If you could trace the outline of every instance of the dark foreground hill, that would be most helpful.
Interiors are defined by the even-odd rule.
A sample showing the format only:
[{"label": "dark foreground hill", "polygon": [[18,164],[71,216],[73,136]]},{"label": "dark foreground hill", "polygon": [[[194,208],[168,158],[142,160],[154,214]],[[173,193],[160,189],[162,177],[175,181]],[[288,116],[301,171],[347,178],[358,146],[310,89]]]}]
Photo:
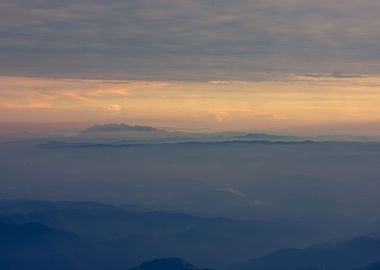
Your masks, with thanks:
[{"label": "dark foreground hill", "polygon": [[163,259],[158,259],[142,263],[142,264],[134,268],[129,269],[131,270],[210,270],[206,268],[198,268],[182,259],[178,258],[165,258]]},{"label": "dark foreground hill", "polygon": [[118,207],[96,203],[76,202],[56,202],[15,200],[17,201],[0,201],[0,222],[6,223],[17,224],[36,222],[50,227],[72,232],[91,244],[91,251],[98,255],[99,265],[107,265],[112,264],[114,270],[121,266],[130,268],[142,262],[157,258],[174,257],[183,258],[197,265],[204,265],[216,268],[221,268],[234,262],[244,260],[253,256],[260,256],[285,246],[297,246],[310,234],[298,228],[294,228],[286,224],[254,220],[240,220],[225,218],[216,218],[202,217],[179,213],[133,211]]},{"label": "dark foreground hill", "polygon": [[[336,270],[367,269],[366,265],[376,262],[380,259],[380,238],[366,236],[364,237],[357,237],[351,240],[337,244],[325,244],[311,247],[304,249],[282,249],[274,252],[269,255],[248,261],[230,268],[236,270],[297,270],[304,269]],[[376,269],[379,265],[373,263],[368,269]]]},{"label": "dark foreground hill", "polygon": [[82,244],[79,238],[74,234],[54,229],[39,223],[15,224],[4,224],[0,223],[0,269],[5,270],[11,269],[20,270],[43,270],[47,269],[64,270],[75,270],[86,269],[79,266],[86,261],[82,258],[76,258],[79,254]]},{"label": "dark foreground hill", "polygon": [[[134,245],[125,245],[118,243],[111,243],[107,241],[96,241],[86,238],[82,238],[73,233],[54,228],[38,223],[13,224],[7,223],[0,223],[0,270],[101,270],[105,269],[120,270],[130,269],[130,267],[145,261],[141,258],[147,258],[155,256],[149,248],[151,238],[143,239],[137,236]],[[308,269],[333,270],[380,270],[380,238],[366,236],[355,238],[349,241],[338,244],[325,244],[302,249],[281,249],[266,256],[235,265],[229,269],[234,270],[304,270]],[[148,260],[131,270],[208,270],[198,268],[182,259],[172,257],[163,259]],[[136,263],[137,259],[130,255],[135,252],[134,248],[145,248],[145,253],[140,258],[140,262]],[[190,248],[186,257],[192,257]],[[161,247],[168,243],[163,241]],[[195,242],[200,240],[195,238]]]}]

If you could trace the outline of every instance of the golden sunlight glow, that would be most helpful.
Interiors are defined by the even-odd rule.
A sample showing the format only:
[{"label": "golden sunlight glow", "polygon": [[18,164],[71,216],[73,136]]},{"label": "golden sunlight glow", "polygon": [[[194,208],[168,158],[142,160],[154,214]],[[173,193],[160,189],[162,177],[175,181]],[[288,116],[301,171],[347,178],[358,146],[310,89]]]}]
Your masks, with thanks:
[{"label": "golden sunlight glow", "polygon": [[277,131],[289,132],[294,130],[306,132],[318,130],[331,131],[341,127],[355,131],[358,126],[371,128],[368,132],[380,132],[373,123],[380,123],[380,77],[331,77],[299,75],[286,78],[250,82],[242,81],[224,81],[218,80],[207,82],[145,81],[111,81],[30,78],[22,77],[0,77],[0,122],[38,123],[73,122],[99,123],[104,122],[123,122],[194,129],[203,128],[214,130],[232,130]]}]

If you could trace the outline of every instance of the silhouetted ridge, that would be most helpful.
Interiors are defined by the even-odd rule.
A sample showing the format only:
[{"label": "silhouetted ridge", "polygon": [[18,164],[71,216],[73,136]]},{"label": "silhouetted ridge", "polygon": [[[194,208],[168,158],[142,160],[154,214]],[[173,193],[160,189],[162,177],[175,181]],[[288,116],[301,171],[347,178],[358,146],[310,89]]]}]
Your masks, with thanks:
[{"label": "silhouetted ridge", "polygon": [[367,270],[380,270],[380,261],[379,261],[377,262],[376,262],[370,265],[365,269]]},{"label": "silhouetted ridge", "polygon": [[64,231],[58,230],[42,224],[34,223],[16,224],[10,224],[0,223],[0,270],[43,270],[47,269],[62,270],[86,270],[75,263],[78,253],[81,249],[81,243],[79,238],[74,234]]},{"label": "silhouetted ridge", "polygon": [[150,126],[134,125],[122,124],[118,124],[114,123],[114,124],[95,125],[90,127],[83,131],[84,132],[116,132],[135,131],[157,131],[157,129]]},{"label": "silhouetted ridge", "polygon": [[248,134],[247,134],[238,138],[239,139],[251,140],[268,141],[299,141],[306,140],[300,137],[290,136],[281,135],[277,135],[261,133],[250,133]]},{"label": "silhouetted ridge", "polygon": [[51,239],[59,239],[72,240],[74,241],[80,239],[74,234],[60,230],[55,229],[40,223],[34,222],[23,224],[12,224],[0,223],[0,245],[12,244],[16,244],[19,242],[25,243],[29,241],[44,241],[50,242]]},{"label": "silhouetted ridge", "polygon": [[349,241],[337,244],[325,244],[302,249],[281,249],[263,257],[261,257],[230,268],[234,270],[279,270],[311,269],[340,270],[363,269],[363,267],[380,259],[380,239],[374,237],[364,236],[362,237],[357,237]]},{"label": "silhouetted ridge", "polygon": [[206,268],[198,268],[182,259],[178,258],[166,258],[162,259],[158,259],[142,263],[140,266],[133,268],[129,269],[132,270],[209,270]]}]

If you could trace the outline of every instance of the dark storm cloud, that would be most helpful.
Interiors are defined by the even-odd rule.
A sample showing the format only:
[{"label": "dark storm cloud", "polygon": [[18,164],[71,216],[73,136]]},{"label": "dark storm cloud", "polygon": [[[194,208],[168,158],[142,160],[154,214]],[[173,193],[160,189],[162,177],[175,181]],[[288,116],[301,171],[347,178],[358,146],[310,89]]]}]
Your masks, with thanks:
[{"label": "dark storm cloud", "polygon": [[326,1],[284,0],[280,1],[256,0],[219,1],[211,0],[170,0],[106,1],[72,0],[62,1],[48,0],[26,1],[3,0],[0,6],[0,72],[7,73],[61,75],[94,76],[98,74],[135,77],[143,77],[192,79],[205,77],[205,71],[211,77],[216,76],[248,79],[250,72],[270,71],[277,72],[374,72],[374,64],[380,56],[380,21],[378,17],[380,2],[369,0],[359,1],[348,0]]}]

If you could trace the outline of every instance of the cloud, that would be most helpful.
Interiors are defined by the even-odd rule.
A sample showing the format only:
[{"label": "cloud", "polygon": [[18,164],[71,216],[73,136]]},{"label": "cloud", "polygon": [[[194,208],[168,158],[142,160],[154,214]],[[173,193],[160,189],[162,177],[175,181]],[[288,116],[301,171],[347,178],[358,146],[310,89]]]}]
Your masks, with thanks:
[{"label": "cloud", "polygon": [[117,112],[117,113],[121,111],[123,108],[123,106],[116,104],[111,104],[113,105],[106,106],[105,109],[106,111],[113,112]]},{"label": "cloud", "polygon": [[284,0],[280,1],[254,0],[218,1],[217,5],[212,1],[174,0],[106,1],[74,0],[61,1],[49,0],[26,1],[2,0],[0,6],[0,72],[18,74],[80,77],[89,76],[141,79],[183,79],[187,80],[220,78],[227,82],[231,79],[251,80],[257,72],[267,71],[276,72],[327,72],[364,73],[372,70],[371,66],[380,60],[379,35],[378,29],[380,2],[371,0],[340,0],[334,1]]},{"label": "cloud", "polygon": [[214,115],[216,121],[220,123],[225,121],[226,119],[230,118],[230,114],[228,112],[222,111],[218,111],[220,112],[216,112]]},{"label": "cloud", "polygon": [[224,187],[222,188],[218,188],[215,190],[226,192],[231,194],[234,195],[241,197],[248,197],[248,195],[236,189],[235,189],[228,187]]},{"label": "cloud", "polygon": [[223,85],[230,85],[234,82],[232,81],[228,81],[216,80],[212,80],[208,82],[210,83],[208,84]]},{"label": "cloud", "polygon": [[361,74],[348,74],[337,72],[333,73],[308,73],[300,74],[296,75],[296,79],[297,77],[304,78],[339,78],[343,79],[348,78],[364,78],[365,76]]}]

